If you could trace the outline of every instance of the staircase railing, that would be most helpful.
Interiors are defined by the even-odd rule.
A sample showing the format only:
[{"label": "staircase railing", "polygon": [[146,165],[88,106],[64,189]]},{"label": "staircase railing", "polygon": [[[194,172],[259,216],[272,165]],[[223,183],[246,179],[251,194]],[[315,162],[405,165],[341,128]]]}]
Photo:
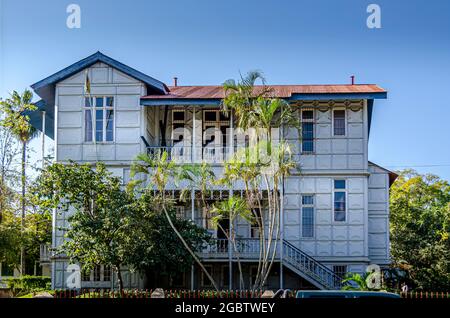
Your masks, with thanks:
[{"label": "staircase railing", "polygon": [[327,289],[341,289],[342,285],[342,277],[338,276],[334,272],[312,257],[302,251],[287,241],[283,240],[283,261],[288,263],[292,266],[299,271],[303,273]]}]

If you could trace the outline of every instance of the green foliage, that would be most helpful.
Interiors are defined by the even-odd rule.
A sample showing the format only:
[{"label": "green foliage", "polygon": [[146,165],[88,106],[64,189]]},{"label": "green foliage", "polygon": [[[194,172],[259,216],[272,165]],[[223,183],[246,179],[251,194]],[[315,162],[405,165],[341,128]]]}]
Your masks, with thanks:
[{"label": "green foliage", "polygon": [[23,143],[27,143],[32,137],[36,133],[36,129],[29,124],[29,115],[26,115],[27,112],[36,110],[36,106],[32,104],[32,100],[33,96],[31,90],[25,90],[21,96],[16,90],[12,92],[10,97],[3,101],[0,101],[0,109],[5,115],[1,123],[1,125],[8,129]]},{"label": "green foliage", "polygon": [[7,287],[11,289],[14,296],[17,296],[30,293],[39,291],[48,290],[51,288],[51,281],[50,277],[33,276],[27,275],[15,278],[11,278],[7,280]]},{"label": "green foliage", "polygon": [[367,283],[367,280],[370,273],[366,273],[363,275],[361,275],[357,273],[348,273],[342,281],[343,285],[342,289],[345,290],[350,290],[367,291],[372,290],[368,287]]},{"label": "green foliage", "polygon": [[[57,163],[47,167],[42,173],[34,187],[35,201],[47,209],[57,208],[70,211],[69,227],[65,229],[67,239],[57,252],[66,254],[73,262],[81,263],[83,270],[90,270],[96,265],[104,264],[112,266],[118,272],[120,289],[122,289],[121,266],[128,266],[132,270],[146,270],[151,269],[171,273],[177,273],[191,267],[192,259],[179,243],[178,239],[170,229],[171,225],[161,213],[160,197],[153,197],[153,191],[149,189],[136,197],[134,192],[124,190],[120,179],[111,175],[102,163],[98,163],[94,169],[89,165],[80,165],[73,162],[69,164]],[[207,232],[189,221],[176,219],[169,203],[168,212],[180,234],[191,247],[197,249],[208,237]]]},{"label": "green foliage", "polygon": [[[136,216],[139,223],[134,228],[134,232],[132,238],[134,241],[134,247],[130,249],[129,262],[135,269],[143,271],[158,271],[159,273],[171,275],[189,270],[194,260],[188,251],[180,243],[179,239],[174,233],[165,215],[156,209],[160,203],[158,198],[154,196],[153,191],[144,191],[135,204]],[[171,202],[167,202],[168,213],[175,227],[192,250],[200,250],[203,245],[208,242],[210,235],[206,230],[198,226],[190,220],[177,218]]]},{"label": "green foliage", "polygon": [[20,252],[20,247],[22,243],[22,234],[20,221],[13,213],[4,211],[3,216],[3,220],[0,224],[0,262],[17,267],[20,262],[19,256]]},{"label": "green foliage", "polygon": [[447,291],[450,286],[450,244],[449,240],[450,224],[450,184],[434,175],[421,175],[412,170],[406,170],[401,172],[398,178],[391,188],[390,203],[391,243],[391,253],[394,261],[394,265],[407,273],[407,283],[411,286],[427,290]]}]

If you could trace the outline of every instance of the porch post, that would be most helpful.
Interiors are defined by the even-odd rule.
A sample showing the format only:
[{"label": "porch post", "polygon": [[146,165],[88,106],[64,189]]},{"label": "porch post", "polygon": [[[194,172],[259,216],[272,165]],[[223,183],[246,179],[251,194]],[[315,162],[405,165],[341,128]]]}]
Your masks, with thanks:
[{"label": "porch post", "polygon": [[[232,268],[233,262],[232,263],[233,253],[230,238],[233,233],[234,229],[234,225],[230,217],[229,220],[229,224],[228,245],[229,267],[229,289],[232,290],[233,276],[233,272]],[[232,154],[234,137],[233,128],[233,119],[232,110],[230,113],[230,135],[228,136],[230,139],[230,148],[229,152],[230,156]],[[229,191],[229,196],[230,198],[233,194],[232,186]]]},{"label": "porch post", "polygon": [[[279,219],[280,225],[280,241],[279,248],[280,256],[279,254],[280,266],[280,288],[283,289],[284,287],[284,281],[283,262],[283,258],[284,250],[283,252],[284,232],[284,178],[283,176],[281,181],[280,196],[280,221]],[[281,125],[279,133],[279,139],[283,142],[284,133],[283,129],[283,125]]]},{"label": "porch post", "polygon": [[196,162],[196,107],[194,104],[192,112],[193,113],[192,126],[192,135],[191,152],[191,159],[192,163]]},{"label": "porch post", "polygon": [[[191,219],[194,223],[195,221],[195,191],[193,188],[191,191]],[[191,290],[194,290],[194,270],[195,272],[194,263],[191,267],[191,280],[190,284]]]},{"label": "porch post", "polygon": [[46,116],[46,110],[42,111],[42,145],[41,143],[42,151],[42,169],[44,169],[45,165],[45,130],[46,120],[45,122]]}]

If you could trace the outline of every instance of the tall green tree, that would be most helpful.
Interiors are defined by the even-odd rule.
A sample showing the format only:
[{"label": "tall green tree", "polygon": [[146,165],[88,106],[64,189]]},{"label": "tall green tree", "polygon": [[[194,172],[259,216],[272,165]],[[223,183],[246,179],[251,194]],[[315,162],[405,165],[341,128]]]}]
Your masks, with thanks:
[{"label": "tall green tree", "polygon": [[439,290],[446,291],[450,286],[450,243],[449,239],[450,227],[450,186],[448,182],[434,175],[428,174],[422,175],[413,170],[403,170],[391,188],[390,202],[391,246],[391,252],[395,265],[407,272],[413,286],[427,290]]},{"label": "tall green tree", "polygon": [[122,267],[128,263],[127,257],[132,238],[133,228],[140,220],[135,220],[131,206],[133,202],[127,192],[123,191],[120,179],[112,176],[101,162],[94,166],[72,163],[68,165],[56,163],[43,170],[33,188],[41,208],[64,210],[69,214],[69,227],[60,229],[66,232],[67,239],[57,252],[66,254],[72,260],[80,263],[84,271],[89,271],[96,265],[110,265],[117,273],[119,289],[123,290]]},{"label": "tall green tree", "polygon": [[[248,207],[252,212],[259,231],[260,252],[257,273],[253,289],[262,289],[265,285],[275,259],[277,248],[280,238],[280,227],[282,211],[281,194],[285,177],[289,176],[298,167],[293,160],[289,144],[283,140],[284,129],[296,129],[300,140],[300,124],[295,112],[288,103],[274,96],[272,87],[266,85],[265,80],[260,72],[250,72],[238,81],[229,80],[224,83],[225,97],[222,101],[222,112],[231,113],[235,116],[236,126],[246,133],[251,128],[256,129],[259,141],[253,146],[237,151],[224,165],[224,175],[220,182],[231,186],[235,181],[242,181],[245,186],[245,196]],[[272,128],[279,128],[278,136],[272,136]],[[266,153],[261,155],[260,149],[265,149]],[[259,86],[254,85],[259,81],[263,84]]]},{"label": "tall green tree", "polygon": [[[27,112],[35,110],[36,108],[32,103],[33,96],[30,90],[26,90],[21,94],[14,90],[8,99],[0,101],[1,110],[4,114],[4,117],[1,122],[1,125],[10,130],[10,131],[22,145],[21,170],[21,214],[22,220],[21,225],[23,231],[25,228],[26,200],[26,187],[27,181],[26,176],[27,148],[29,141],[37,135],[37,130],[31,126]],[[20,268],[21,274],[25,274],[25,247],[21,247],[21,266]]]}]

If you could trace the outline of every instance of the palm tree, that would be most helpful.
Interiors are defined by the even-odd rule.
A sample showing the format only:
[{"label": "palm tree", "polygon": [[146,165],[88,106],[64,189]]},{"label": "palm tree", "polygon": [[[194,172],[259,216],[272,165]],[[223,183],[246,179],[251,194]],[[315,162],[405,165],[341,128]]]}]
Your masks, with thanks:
[{"label": "palm tree", "polygon": [[[297,129],[300,137],[300,123],[289,103],[272,95],[273,89],[266,85],[265,79],[260,72],[254,71],[249,73],[237,83],[233,80],[229,80],[224,83],[225,97],[222,102],[222,112],[227,113],[231,112],[235,115],[237,127],[245,131],[254,127],[259,135],[265,134],[266,142],[258,141],[253,149],[246,150],[244,154],[238,152],[234,157],[225,164],[224,179],[229,179],[227,183],[238,180],[243,180],[245,185],[247,202],[250,206],[257,204],[260,214],[255,216],[260,232],[260,254],[257,275],[253,289],[262,288],[267,279],[274,261],[280,234],[280,219],[281,215],[280,192],[285,177],[289,175],[292,169],[296,167],[291,157],[289,145],[281,140],[275,147],[273,143],[272,128],[292,127]],[[262,212],[263,207],[261,194],[264,188],[267,194],[267,201],[265,217]],[[265,145],[267,157],[261,158],[259,154],[259,148]],[[261,86],[254,85],[258,80],[262,82]],[[256,154],[249,160],[249,152]],[[281,131],[280,137],[284,136]]]},{"label": "palm tree", "polygon": [[228,220],[230,224],[234,224],[236,219],[240,218],[250,223],[253,222],[253,216],[251,210],[248,206],[246,201],[239,197],[231,196],[226,200],[215,203],[211,211],[213,224],[221,230],[225,235],[228,241],[233,245],[233,249],[236,254],[237,262],[239,271],[240,283],[240,289],[244,289],[244,282],[242,268],[239,256],[239,252],[236,243],[236,232],[233,227],[230,233],[224,229],[221,224],[221,221]]},{"label": "palm tree", "polygon": [[[0,102],[1,108],[5,115],[2,121],[2,125],[11,131],[11,132],[21,144],[22,149],[21,164],[21,221],[22,231],[24,231],[25,225],[26,201],[26,173],[27,151],[28,144],[37,134],[37,130],[30,124],[27,112],[35,110],[36,108],[32,103],[33,95],[31,91],[26,89],[21,96],[17,91],[13,91],[9,98]],[[23,245],[21,248],[21,264],[20,271],[22,275],[25,274],[25,250]]]},{"label": "palm tree", "polygon": [[[137,156],[135,161],[132,166],[131,173],[132,179],[138,174],[142,174],[150,177],[150,181],[147,190],[152,191],[157,189],[156,197],[160,199],[161,208],[170,226],[194,260],[202,270],[211,282],[216,290],[219,290],[218,285],[202,263],[195,252],[192,249],[172,222],[170,215],[167,209],[169,203],[166,197],[166,187],[169,182],[184,181],[182,180],[192,181],[196,180],[195,175],[200,172],[204,173],[199,178],[206,180],[209,173],[205,166],[198,169],[191,165],[182,166],[176,165],[175,161],[170,161],[167,151],[162,152],[151,156],[147,154],[141,154]],[[144,181],[141,179],[134,179],[127,185],[129,191],[134,189],[136,185]],[[148,188],[154,185],[156,189]]]}]

